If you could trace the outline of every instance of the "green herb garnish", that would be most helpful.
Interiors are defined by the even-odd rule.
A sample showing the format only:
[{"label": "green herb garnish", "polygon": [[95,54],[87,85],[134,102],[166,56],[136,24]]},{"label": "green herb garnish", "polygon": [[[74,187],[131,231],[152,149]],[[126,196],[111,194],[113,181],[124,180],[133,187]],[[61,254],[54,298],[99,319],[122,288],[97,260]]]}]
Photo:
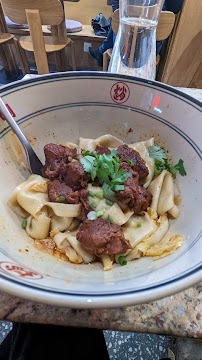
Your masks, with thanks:
[{"label": "green herb garnish", "polygon": [[110,200],[106,199],[105,203],[106,201],[106,205],[107,204],[111,206],[113,205],[113,202]]},{"label": "green herb garnish", "polygon": [[82,154],[85,156],[91,155],[89,156],[93,155],[92,156],[96,155],[96,151],[94,151],[90,152],[89,150],[86,150],[82,151]]},{"label": "green herb garnish", "polygon": [[155,175],[159,175],[163,170],[167,170],[171,172],[172,174],[176,174],[176,173],[178,170],[181,176],[185,176],[186,174],[183,163],[183,161],[181,158],[179,161],[176,165],[172,166],[171,167],[167,160],[167,155],[165,151],[165,150],[158,146],[150,146],[149,149],[149,156],[153,158],[155,161]]},{"label": "green herb garnish", "polygon": [[27,225],[27,220],[23,220],[21,225],[23,226],[21,227],[25,229]]},{"label": "green herb garnish", "polygon": [[175,165],[170,167],[170,172],[173,174],[175,174],[178,170],[181,176],[186,176],[186,172],[184,168],[183,161],[181,158],[178,163],[178,164]]},{"label": "green herb garnish", "polygon": [[47,183],[48,184],[52,181],[50,180],[48,180]]},{"label": "green herb garnish", "polygon": [[59,196],[59,200],[63,202],[67,201],[65,200],[67,199],[63,196]]},{"label": "green herb garnish", "polygon": [[119,258],[119,262],[121,266],[123,266],[127,264],[127,261],[124,256],[120,256]]},{"label": "green herb garnish", "polygon": [[124,185],[115,185],[114,187],[115,191],[124,191],[125,187],[124,189]]},{"label": "green herb garnish", "polygon": [[111,189],[113,189],[113,186],[111,185],[109,185],[105,183],[103,183],[102,188],[105,195],[106,196],[107,196],[111,197],[115,195],[115,192]]},{"label": "green herb garnish", "polygon": [[100,199],[103,199],[103,192],[98,192],[97,194],[96,192],[96,197]]},{"label": "green herb garnish", "polygon": [[97,206],[95,202],[92,202],[91,205],[92,207],[96,208]]},{"label": "green herb garnish", "polygon": [[89,192],[89,196],[94,197],[95,197],[96,194],[90,191]]},{"label": "green herb garnish", "polygon": [[141,223],[140,222],[136,222],[138,223],[136,224],[139,229],[141,227]]},{"label": "green herb garnish", "polygon": [[113,224],[113,220],[111,216],[109,214],[108,219],[109,220],[111,224]]},{"label": "green herb garnish", "polygon": [[127,161],[127,162],[132,168],[134,165],[133,160],[132,162],[129,158]]},{"label": "green herb garnish", "polygon": [[[86,173],[90,174],[92,181],[93,181],[97,178],[102,186],[102,189],[105,195],[110,197],[115,195],[115,191],[125,190],[124,189],[123,184],[128,178],[132,176],[129,172],[120,169],[120,164],[121,160],[117,156],[117,150],[112,150],[110,155],[102,154],[94,154],[87,152],[85,152],[86,155],[79,160],[83,166]],[[119,186],[116,185],[122,185],[119,190]]]},{"label": "green herb garnish", "polygon": [[96,216],[99,217],[103,216],[104,215],[104,211],[101,210],[101,211],[96,212]]}]

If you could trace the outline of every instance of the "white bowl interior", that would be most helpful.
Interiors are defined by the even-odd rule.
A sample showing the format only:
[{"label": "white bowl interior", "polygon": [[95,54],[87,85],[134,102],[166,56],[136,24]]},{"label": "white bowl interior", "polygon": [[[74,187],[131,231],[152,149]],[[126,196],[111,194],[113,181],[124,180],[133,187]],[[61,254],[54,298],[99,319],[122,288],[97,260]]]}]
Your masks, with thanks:
[{"label": "white bowl interior", "polygon": [[[15,283],[29,285],[35,288],[65,294],[92,296],[97,295],[126,295],[130,293],[134,295],[132,302],[140,302],[140,291],[145,291],[149,299],[155,297],[155,289],[160,287],[162,297],[167,284],[171,284],[170,292],[177,291],[177,281],[184,278],[182,287],[186,287],[186,277],[195,274],[198,282],[198,272],[201,261],[201,244],[200,240],[201,224],[201,183],[200,148],[202,120],[199,106],[191,100],[180,95],[167,88],[145,82],[114,76],[88,73],[78,75],[49,75],[33,81],[19,83],[3,90],[3,99],[13,110],[22,129],[40,158],[44,161],[43,147],[46,143],[53,142],[64,144],[68,141],[77,142],[79,137],[95,138],[100,135],[109,133],[120,138],[128,143],[147,139],[154,136],[156,143],[165,147],[174,163],[183,158],[187,173],[185,177],[177,176],[177,182],[181,191],[182,199],[180,206],[181,216],[176,220],[171,220],[170,233],[176,232],[185,236],[185,240],[181,248],[172,255],[154,262],[151,258],[144,258],[130,262],[124,268],[116,264],[110,272],[104,272],[100,264],[84,265],[74,265],[57,259],[39,251],[34,248],[32,239],[28,237],[21,227],[21,220],[8,208],[8,200],[15,187],[29,176],[26,159],[21,146],[13,133],[7,128],[7,124],[1,119],[0,148],[0,167],[1,171],[0,184],[0,236],[1,240],[0,257],[2,264],[9,262],[28,268],[42,275],[39,279],[19,276],[16,272],[9,272],[5,265],[1,266],[3,276],[8,280],[15,279]],[[110,93],[112,86],[118,81],[127,85],[130,90],[130,96],[126,102],[116,103],[111,98]],[[66,299],[68,305],[68,295]]]}]

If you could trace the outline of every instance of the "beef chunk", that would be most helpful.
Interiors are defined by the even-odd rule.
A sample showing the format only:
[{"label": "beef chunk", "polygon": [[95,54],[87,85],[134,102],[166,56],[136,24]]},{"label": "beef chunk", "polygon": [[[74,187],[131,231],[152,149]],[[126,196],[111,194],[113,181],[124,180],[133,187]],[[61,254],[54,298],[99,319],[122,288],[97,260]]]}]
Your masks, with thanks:
[{"label": "beef chunk", "polygon": [[66,165],[65,173],[63,178],[65,183],[73,189],[74,191],[82,188],[86,188],[87,186],[88,180],[89,182],[90,176],[87,174],[85,174],[84,169],[81,163],[77,161],[73,161],[75,162],[71,162]]},{"label": "beef chunk", "polygon": [[125,144],[120,146],[119,146],[117,150],[117,157],[122,158],[123,156],[123,160],[121,161],[127,162],[127,160],[131,160],[134,164],[134,170],[138,172],[140,181],[142,179],[149,174],[149,171],[146,165],[144,160],[141,157],[139,153],[135,150],[129,147],[129,146]]},{"label": "beef chunk", "polygon": [[127,239],[125,239],[124,235],[120,226],[115,224],[111,224],[109,220],[105,220],[101,218],[98,218],[94,220],[86,220],[82,225],[76,237],[86,251],[91,254],[94,254],[99,257],[105,255],[111,255],[124,253],[128,249],[132,248]]},{"label": "beef chunk", "polygon": [[147,190],[143,187],[139,185],[139,178],[138,174],[134,172],[133,176],[127,179],[124,184],[125,189],[123,191],[117,192],[116,193],[118,200],[124,204],[128,205],[134,212],[135,214],[139,214],[142,211],[146,211],[149,206],[150,206],[152,198],[152,194]]},{"label": "beef chunk", "polygon": [[[48,184],[48,196],[50,201],[52,202],[56,202],[72,204],[78,204],[79,202],[79,195],[78,191],[74,192],[73,191],[71,188],[58,180],[54,180]],[[65,199],[65,201],[61,201],[58,197],[63,196]]]},{"label": "beef chunk", "polygon": [[111,153],[110,149],[106,146],[100,146],[98,145],[95,150],[97,153],[98,154],[102,155],[103,154],[110,155]]},{"label": "beef chunk", "polygon": [[79,191],[79,198],[81,205],[81,214],[83,222],[85,220],[86,220],[88,212],[90,212],[92,210],[90,206],[87,202],[87,200],[89,192],[87,189],[83,189]]},{"label": "beef chunk", "polygon": [[77,149],[71,149],[68,147],[51,143],[44,146],[45,159],[45,164],[42,168],[42,175],[47,178],[51,179],[55,179],[59,178],[61,179],[65,171],[66,164],[69,162],[69,157],[74,158],[78,157],[77,156]]}]

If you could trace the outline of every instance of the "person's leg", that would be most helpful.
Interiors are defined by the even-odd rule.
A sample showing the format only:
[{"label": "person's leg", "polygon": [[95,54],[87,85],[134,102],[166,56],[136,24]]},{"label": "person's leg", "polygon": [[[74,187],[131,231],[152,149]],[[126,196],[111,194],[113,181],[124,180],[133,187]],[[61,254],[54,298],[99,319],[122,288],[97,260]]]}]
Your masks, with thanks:
[{"label": "person's leg", "polygon": [[90,47],[89,50],[90,55],[95,59],[98,66],[102,67],[103,63],[103,55],[106,50],[110,48],[113,48],[113,36],[114,36],[113,32],[112,27],[110,27],[107,38],[105,39],[103,43],[99,48],[98,50],[94,50],[94,49]]},{"label": "person's leg", "polygon": [[13,329],[8,336],[0,346],[0,360],[35,360],[39,359],[48,360],[65,359],[69,360],[76,359],[83,359],[88,358],[88,360],[109,360],[107,349],[102,331],[97,329],[79,328],[66,327],[49,325],[31,324],[15,323],[13,325]]}]

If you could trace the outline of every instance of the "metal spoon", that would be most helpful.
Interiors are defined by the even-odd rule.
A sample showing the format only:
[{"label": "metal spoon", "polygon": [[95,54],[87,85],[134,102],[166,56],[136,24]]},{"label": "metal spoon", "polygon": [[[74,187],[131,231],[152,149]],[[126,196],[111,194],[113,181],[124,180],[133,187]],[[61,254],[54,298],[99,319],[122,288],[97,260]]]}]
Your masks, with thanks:
[{"label": "metal spoon", "polygon": [[18,137],[22,144],[25,150],[27,157],[27,158],[31,172],[35,174],[41,175],[41,169],[43,165],[39,159],[28,141],[19,127],[10,113],[6,106],[1,97],[0,98],[0,111],[7,122]]}]

